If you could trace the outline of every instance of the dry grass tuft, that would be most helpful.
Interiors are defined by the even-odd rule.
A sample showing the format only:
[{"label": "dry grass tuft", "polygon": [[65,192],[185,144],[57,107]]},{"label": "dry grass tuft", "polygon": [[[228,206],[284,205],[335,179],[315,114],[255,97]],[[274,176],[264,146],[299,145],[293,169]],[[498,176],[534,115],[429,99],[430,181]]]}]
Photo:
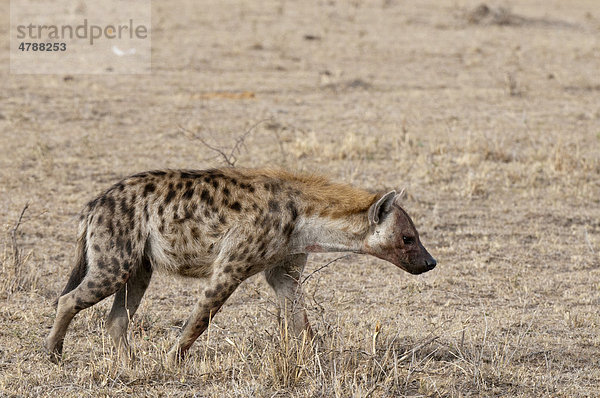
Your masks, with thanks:
[{"label": "dry grass tuft", "polygon": [[23,208],[15,224],[9,230],[10,248],[7,242],[9,239],[5,240],[3,252],[0,258],[2,280],[0,282],[0,298],[4,298],[13,293],[19,291],[28,291],[36,289],[40,277],[39,273],[31,269],[28,265],[32,255],[32,251],[24,252],[19,243],[19,228],[23,221],[23,217],[30,204],[28,202]]}]

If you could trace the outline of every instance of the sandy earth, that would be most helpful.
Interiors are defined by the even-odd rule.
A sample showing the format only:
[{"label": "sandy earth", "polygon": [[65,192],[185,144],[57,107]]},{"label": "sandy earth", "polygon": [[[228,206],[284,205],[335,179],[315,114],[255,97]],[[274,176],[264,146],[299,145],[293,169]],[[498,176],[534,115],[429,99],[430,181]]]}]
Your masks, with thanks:
[{"label": "sandy earth", "polygon": [[[0,311],[0,396],[319,396],[541,396],[588,397],[600,395],[600,8],[596,0],[499,2],[480,8],[478,1],[276,2],[197,2],[183,0],[153,3],[152,73],[148,75],[8,75],[8,17],[0,27],[0,62],[0,221],[2,228]],[[249,131],[235,159],[238,166],[276,166],[317,172],[369,189],[407,188],[406,207],[421,232],[423,242],[438,261],[437,269],[420,277],[411,276],[380,260],[352,255],[316,272],[307,282],[309,316],[324,341],[322,351],[302,361],[281,347],[274,316],[273,295],[260,276],[246,282],[229,300],[210,330],[193,348],[191,358],[178,369],[165,366],[164,355],[194,304],[198,281],[156,276],[134,321],[132,340],[139,358],[130,365],[116,361],[102,324],[109,301],[79,315],[67,336],[63,366],[51,365],[40,346],[54,318],[52,303],[66,281],[74,253],[77,213],[96,193],[130,173],[156,168],[208,168],[224,162],[197,137],[227,152],[239,137]],[[25,204],[30,203],[15,237],[22,256],[16,272],[11,232]],[[312,255],[307,274],[338,256]],[[8,2],[1,2],[0,11],[8,16]]]}]

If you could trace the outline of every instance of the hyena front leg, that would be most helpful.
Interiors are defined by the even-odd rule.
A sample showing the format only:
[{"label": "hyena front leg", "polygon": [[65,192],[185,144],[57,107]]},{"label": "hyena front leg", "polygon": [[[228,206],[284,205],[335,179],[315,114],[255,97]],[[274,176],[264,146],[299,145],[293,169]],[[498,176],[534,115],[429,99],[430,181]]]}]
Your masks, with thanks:
[{"label": "hyena front leg", "polygon": [[307,254],[296,254],[289,256],[280,264],[264,271],[265,277],[270,286],[273,288],[277,296],[279,309],[278,316],[280,324],[283,327],[283,320],[280,314],[283,310],[287,326],[294,332],[296,336],[301,337],[305,330],[311,340],[315,336],[310,326],[303,302],[303,297],[301,283],[300,279],[307,260]]},{"label": "hyena front leg", "polygon": [[152,269],[151,264],[148,258],[144,257],[140,265],[131,274],[125,285],[118,290],[115,297],[111,311],[108,316],[106,324],[108,331],[112,338],[114,344],[118,351],[122,350],[131,356],[127,339],[127,332],[129,321],[135,313],[150,282],[152,274]]},{"label": "hyena front leg", "polygon": [[[208,326],[210,321],[219,310],[223,304],[240,284],[241,280],[226,272],[222,271],[216,273],[200,292],[200,298],[195,308],[183,327],[178,340],[168,353],[168,359],[169,363],[176,363],[183,359],[187,351],[198,337],[205,331]],[[227,265],[225,269],[231,270],[233,265]]]}]

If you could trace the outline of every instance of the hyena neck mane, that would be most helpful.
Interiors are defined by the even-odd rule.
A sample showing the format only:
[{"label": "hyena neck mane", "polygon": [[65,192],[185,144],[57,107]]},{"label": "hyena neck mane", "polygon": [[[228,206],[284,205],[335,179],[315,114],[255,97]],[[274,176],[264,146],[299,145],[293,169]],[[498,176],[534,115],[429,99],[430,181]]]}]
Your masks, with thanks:
[{"label": "hyena neck mane", "polygon": [[383,195],[379,193],[372,193],[344,184],[332,182],[323,176],[307,174],[294,174],[284,171],[274,171],[272,176],[281,178],[297,188],[300,193],[300,206],[301,216],[297,227],[298,235],[298,241],[295,246],[300,251],[307,252],[351,252],[362,253],[365,240],[369,231],[368,209]]}]

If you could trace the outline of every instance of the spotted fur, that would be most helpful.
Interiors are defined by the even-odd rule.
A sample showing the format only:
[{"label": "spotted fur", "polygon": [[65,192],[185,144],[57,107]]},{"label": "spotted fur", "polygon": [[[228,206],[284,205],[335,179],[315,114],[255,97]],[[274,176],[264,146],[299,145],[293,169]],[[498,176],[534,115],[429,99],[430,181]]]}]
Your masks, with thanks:
[{"label": "spotted fur", "polygon": [[309,252],[340,251],[370,254],[391,262],[412,273],[421,273],[433,268],[435,261],[421,244],[413,223],[398,203],[399,197],[394,191],[384,194],[371,193],[347,185],[334,183],[320,176],[275,170],[232,169],[164,170],[140,173],[122,180],[88,203],[81,215],[76,265],[59,300],[54,325],[45,343],[55,361],[60,357],[65,333],[73,317],[79,312],[115,293],[115,300],[107,321],[107,327],[117,347],[127,347],[126,331],[129,319],[135,312],[155,270],[183,276],[200,278],[205,281],[197,304],[169,355],[174,360],[181,358],[227,299],[242,281],[261,271],[275,291],[289,324],[297,333],[310,328],[306,314],[301,308],[301,290],[298,282]]}]

